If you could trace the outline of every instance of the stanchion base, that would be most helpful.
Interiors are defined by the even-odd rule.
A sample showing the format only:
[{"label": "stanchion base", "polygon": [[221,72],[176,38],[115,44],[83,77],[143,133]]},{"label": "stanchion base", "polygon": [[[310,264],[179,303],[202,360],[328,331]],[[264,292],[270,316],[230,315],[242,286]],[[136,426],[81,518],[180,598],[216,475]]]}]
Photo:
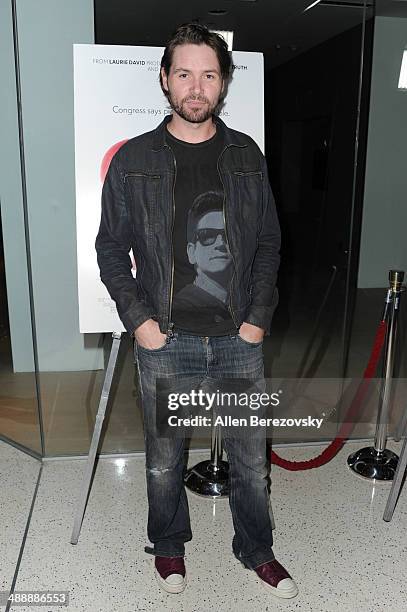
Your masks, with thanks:
[{"label": "stanchion base", "polygon": [[227,462],[221,460],[216,467],[210,460],[206,460],[199,463],[187,471],[184,477],[184,483],[193,493],[205,497],[210,497],[214,498],[225,497],[229,496],[229,466]]},{"label": "stanchion base", "polygon": [[393,480],[397,468],[398,456],[390,450],[386,449],[381,452],[377,451],[374,447],[365,447],[349,455],[347,462],[350,469],[358,475],[370,480],[387,481]]}]

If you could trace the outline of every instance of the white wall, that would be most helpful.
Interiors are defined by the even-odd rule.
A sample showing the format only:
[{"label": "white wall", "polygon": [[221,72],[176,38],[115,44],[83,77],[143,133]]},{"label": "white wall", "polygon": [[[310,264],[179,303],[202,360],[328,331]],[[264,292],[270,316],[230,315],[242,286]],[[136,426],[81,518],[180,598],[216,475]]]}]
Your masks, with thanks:
[{"label": "white wall", "polygon": [[358,282],[358,288],[386,287],[388,283],[388,271],[393,268],[407,270],[407,92],[401,92],[397,88],[403,49],[407,46],[407,18],[377,17],[375,25],[367,158]]}]

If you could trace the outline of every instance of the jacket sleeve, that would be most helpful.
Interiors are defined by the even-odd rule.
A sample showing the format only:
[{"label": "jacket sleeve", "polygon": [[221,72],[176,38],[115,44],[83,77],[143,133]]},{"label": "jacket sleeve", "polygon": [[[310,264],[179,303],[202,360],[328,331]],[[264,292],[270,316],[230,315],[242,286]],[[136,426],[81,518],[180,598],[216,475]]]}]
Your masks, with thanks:
[{"label": "jacket sleeve", "polygon": [[95,244],[98,265],[100,270],[100,277],[107,289],[111,298],[115,301],[118,314],[126,330],[132,335],[135,329],[145,321],[153,316],[153,309],[140,297],[137,280],[131,275],[132,263],[129,253],[131,248],[132,230],[132,225],[126,208],[124,192],[124,180],[121,175],[116,154],[112,160],[103,185],[101,204],[102,208],[100,225]]},{"label": "jacket sleeve", "polygon": [[266,160],[262,154],[263,185],[262,196],[263,200],[262,223],[258,238],[258,244],[251,272],[251,294],[252,300],[245,321],[266,330],[266,335],[269,335],[270,324],[279,299],[276,284],[280,260],[281,233],[273,194],[269,182]]}]

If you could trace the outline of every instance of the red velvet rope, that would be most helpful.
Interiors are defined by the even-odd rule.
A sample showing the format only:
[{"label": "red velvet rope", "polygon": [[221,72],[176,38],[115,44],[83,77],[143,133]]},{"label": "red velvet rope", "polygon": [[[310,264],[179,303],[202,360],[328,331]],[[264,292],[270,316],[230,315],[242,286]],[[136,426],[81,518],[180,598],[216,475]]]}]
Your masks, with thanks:
[{"label": "red velvet rope", "polygon": [[311,460],[303,461],[291,461],[281,458],[273,451],[271,451],[271,463],[291,471],[303,470],[320,467],[330,461],[340,450],[349,436],[353,428],[355,415],[358,411],[367,391],[370,380],[374,376],[384,342],[387,326],[387,322],[383,319],[378,327],[368,364],[364,372],[362,380],[357,390],[337,436],[321,454]]}]

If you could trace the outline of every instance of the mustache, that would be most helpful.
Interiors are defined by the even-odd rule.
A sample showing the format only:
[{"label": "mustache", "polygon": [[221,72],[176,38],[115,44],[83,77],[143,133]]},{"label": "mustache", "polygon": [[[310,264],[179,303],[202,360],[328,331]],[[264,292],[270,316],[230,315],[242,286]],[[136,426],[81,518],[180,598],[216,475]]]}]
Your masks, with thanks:
[{"label": "mustache", "polygon": [[209,100],[206,97],[202,96],[189,96],[183,99],[183,103],[191,101],[197,101],[207,103],[209,104]]}]

